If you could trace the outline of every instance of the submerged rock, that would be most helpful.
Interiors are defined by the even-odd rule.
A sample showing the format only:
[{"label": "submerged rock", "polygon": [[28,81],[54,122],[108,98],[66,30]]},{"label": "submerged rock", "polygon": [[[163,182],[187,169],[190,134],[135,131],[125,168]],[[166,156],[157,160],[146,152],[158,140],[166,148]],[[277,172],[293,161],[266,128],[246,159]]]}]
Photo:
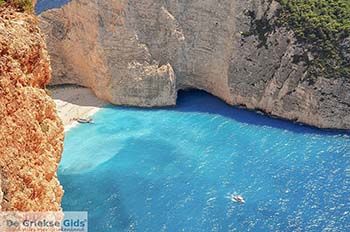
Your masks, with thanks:
[{"label": "submerged rock", "polygon": [[233,105],[241,105],[251,109],[257,109],[276,116],[325,128],[333,128],[350,129],[350,78],[339,78],[331,79],[320,76],[315,79],[308,78],[307,64],[296,59],[306,55],[312,60],[312,55],[296,39],[293,32],[283,27],[269,28],[280,6],[277,1],[243,0],[230,1],[196,0],[191,1],[133,0],[118,1],[112,0],[95,1],[83,0],[73,0],[59,8],[49,10],[40,14],[41,28],[45,32],[53,67],[53,79],[51,84],[77,84],[89,87],[101,98],[116,104],[143,106],[154,106],[173,105],[176,101],[176,91],[180,89],[192,88],[205,90]]},{"label": "submerged rock", "polygon": [[0,131],[0,158],[1,188],[3,195],[0,202],[2,210],[9,211],[54,211],[61,210],[61,200],[63,192],[56,175],[57,168],[61,157],[64,133],[62,124],[56,113],[55,104],[43,89],[50,79],[51,75],[51,69],[44,39],[38,27],[38,21],[35,16],[25,13],[18,12],[10,7],[0,7]]}]

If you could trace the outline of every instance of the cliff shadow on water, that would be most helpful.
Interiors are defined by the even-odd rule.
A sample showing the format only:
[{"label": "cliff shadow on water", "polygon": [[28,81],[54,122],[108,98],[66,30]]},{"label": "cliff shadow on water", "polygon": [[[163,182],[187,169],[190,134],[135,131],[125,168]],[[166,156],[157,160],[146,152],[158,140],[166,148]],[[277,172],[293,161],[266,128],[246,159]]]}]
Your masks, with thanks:
[{"label": "cliff shadow on water", "polygon": [[[181,90],[178,92],[177,103],[176,107],[163,107],[162,109],[184,112],[194,112],[216,114],[243,123],[251,124],[259,126],[264,126],[271,127],[283,130],[286,130],[297,133],[303,133],[324,135],[328,135],[332,136],[337,135],[350,135],[350,131],[330,129],[322,129],[291,121],[279,118],[275,118],[267,115],[259,111],[254,111],[234,106],[229,105],[220,99],[204,91],[190,89],[192,90]],[[123,106],[124,110],[133,110],[137,107],[127,107]],[[138,110],[147,111],[154,109],[137,108]],[[116,107],[111,105],[107,107]]]}]

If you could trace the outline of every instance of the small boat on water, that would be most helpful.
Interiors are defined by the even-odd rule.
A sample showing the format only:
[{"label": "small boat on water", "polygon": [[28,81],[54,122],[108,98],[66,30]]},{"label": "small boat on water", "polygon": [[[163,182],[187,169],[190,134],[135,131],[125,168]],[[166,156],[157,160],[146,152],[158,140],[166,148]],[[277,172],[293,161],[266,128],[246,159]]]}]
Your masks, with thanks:
[{"label": "small boat on water", "polygon": [[239,195],[231,195],[231,200],[238,203],[243,204],[245,203],[245,198],[244,200],[243,196]]},{"label": "small boat on water", "polygon": [[92,119],[90,118],[74,118],[74,120],[80,123],[85,124],[94,123]]}]

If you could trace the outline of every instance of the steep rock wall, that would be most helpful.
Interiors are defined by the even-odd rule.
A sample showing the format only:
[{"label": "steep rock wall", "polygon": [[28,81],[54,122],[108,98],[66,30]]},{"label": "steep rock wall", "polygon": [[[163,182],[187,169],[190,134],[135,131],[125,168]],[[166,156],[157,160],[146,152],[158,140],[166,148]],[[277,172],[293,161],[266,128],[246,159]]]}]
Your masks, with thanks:
[{"label": "steep rock wall", "polygon": [[50,49],[54,73],[52,84],[65,83],[72,83],[90,87],[94,90],[97,96],[112,103],[145,106],[158,106],[175,104],[176,98],[174,71],[169,64],[160,65],[151,55],[146,45],[140,42],[134,32],[127,28],[123,4],[118,1],[72,1],[62,8],[41,16],[41,27],[48,36],[47,42]]},{"label": "steep rock wall", "polygon": [[46,34],[54,72],[52,84],[73,83],[92,88],[98,96],[115,104],[146,106],[173,105],[176,100],[176,91],[180,89],[193,88],[205,90],[233,105],[241,105],[251,109],[259,109],[276,116],[320,127],[350,129],[350,80],[346,78],[340,79],[326,79],[321,76],[311,82],[307,77],[306,64],[294,62],[294,58],[305,53],[305,48],[296,41],[293,33],[284,28],[278,28],[268,34],[261,32],[263,24],[247,37],[246,32],[252,31],[254,21],[273,20],[279,5],[276,1],[244,0],[195,0],[191,1],[179,0],[174,1],[164,0],[105,0],[101,1],[73,0],[60,8],[49,10],[40,15],[41,27]]},{"label": "steep rock wall", "polygon": [[1,202],[1,209],[7,211],[54,211],[61,210],[61,200],[63,192],[56,175],[57,168],[61,157],[64,133],[62,124],[56,113],[55,105],[52,99],[48,96],[43,88],[49,82],[51,75],[51,69],[44,39],[39,29],[37,20],[34,16],[23,13],[17,12],[9,7],[0,7],[0,131],[0,158],[1,188],[3,195]]}]

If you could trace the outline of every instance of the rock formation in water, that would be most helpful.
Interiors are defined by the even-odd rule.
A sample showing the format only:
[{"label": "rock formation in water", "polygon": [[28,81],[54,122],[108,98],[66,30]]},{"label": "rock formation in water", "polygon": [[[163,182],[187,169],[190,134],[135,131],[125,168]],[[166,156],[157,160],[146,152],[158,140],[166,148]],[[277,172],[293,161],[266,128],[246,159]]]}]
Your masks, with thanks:
[{"label": "rock formation in water", "polygon": [[[205,90],[233,105],[237,105],[260,110],[272,115],[325,128],[350,129],[350,78],[327,78],[321,75],[313,79],[309,79],[307,63],[302,60],[297,63],[296,58],[304,56],[308,49],[298,42],[293,31],[282,26],[271,30],[265,22],[273,22],[280,7],[279,2],[272,0],[220,0],[194,0],[190,1],[178,0],[105,0],[101,1],[73,0],[60,8],[46,11],[40,14],[41,28],[46,33],[49,52],[52,58],[53,76],[52,84],[72,83],[90,87],[101,98],[116,104],[143,106],[155,106],[172,105],[176,103],[176,92],[180,89],[192,88]],[[350,58],[350,46],[344,46],[344,51]]]},{"label": "rock formation in water", "polygon": [[61,157],[64,133],[62,124],[56,113],[55,105],[53,101],[47,94],[43,88],[49,82],[51,75],[51,69],[44,39],[39,29],[37,18],[30,14],[19,12],[8,6],[0,7],[0,140],[0,168],[1,190],[0,205],[3,211],[54,211],[61,210],[61,200],[63,192],[56,175],[57,168]]}]

